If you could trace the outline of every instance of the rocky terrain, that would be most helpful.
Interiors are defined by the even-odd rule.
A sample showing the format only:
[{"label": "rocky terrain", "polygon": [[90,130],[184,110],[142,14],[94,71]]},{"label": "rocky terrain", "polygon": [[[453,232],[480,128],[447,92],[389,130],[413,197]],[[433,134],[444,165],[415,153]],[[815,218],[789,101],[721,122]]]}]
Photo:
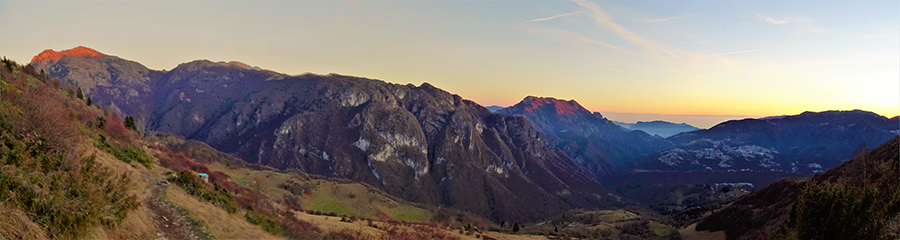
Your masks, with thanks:
[{"label": "rocky terrain", "polygon": [[641,131],[631,131],[617,125],[596,112],[592,113],[573,100],[568,101],[552,98],[545,98],[530,96],[513,106],[499,110],[498,113],[525,117],[538,129],[544,133],[551,145],[561,149],[598,175],[604,175],[631,168],[633,159],[640,155],[670,148],[672,144],[663,138],[653,136]]},{"label": "rocky terrain", "polygon": [[[482,106],[425,83],[419,86],[392,84],[377,80],[337,75],[313,75],[289,76],[235,62],[215,62],[200,60],[182,64],[169,71],[144,71],[142,66],[126,71],[115,66],[133,62],[110,56],[71,56],[35,64],[40,69],[50,69],[48,75],[92,90],[85,95],[114,103],[127,115],[143,116],[148,130],[167,132],[205,142],[219,150],[236,155],[249,162],[263,164],[283,169],[297,169],[314,174],[347,178],[370,184],[409,201],[469,211],[496,220],[517,221],[536,220],[574,208],[606,206],[619,203],[618,198],[599,184],[589,172],[566,154],[548,144],[547,139],[523,117],[494,114]],[[121,92],[136,92],[136,94],[98,94],[100,86],[113,85]],[[115,68],[118,76],[145,76],[149,78],[93,77],[110,73]],[[87,69],[76,66],[98,66]]]},{"label": "rocky terrain", "polygon": [[897,184],[900,180],[900,154],[900,138],[895,138],[870,151],[863,153],[844,163],[823,173],[804,179],[783,179],[742,197],[732,203],[714,211],[696,225],[698,230],[713,231],[724,231],[728,239],[895,239],[900,236],[900,189]]},{"label": "rocky terrain", "polygon": [[150,84],[164,72],[149,69],[139,63],[104,54],[93,49],[85,47],[77,47],[72,49],[58,52],[49,49],[35,56],[30,64],[50,76],[59,78],[64,83],[72,84],[82,89],[85,95],[90,97],[94,103],[104,106],[110,106],[123,112],[135,116],[141,123],[145,122],[152,105],[149,100],[153,86]]},{"label": "rocky terrain", "polygon": [[393,84],[378,80],[332,74],[291,76],[236,62],[217,62],[199,60],[181,64],[169,71],[150,70],[138,63],[81,47],[71,50],[57,52],[49,50],[35,57],[31,66],[51,77],[81,88],[95,103],[137,118],[137,128],[170,133],[206,143],[219,150],[239,157],[245,161],[285,169],[297,169],[308,173],[350,179],[373,185],[405,200],[427,205],[452,207],[499,221],[534,221],[575,208],[605,207],[622,204],[623,200],[597,182],[599,176],[638,170],[661,171],[772,171],[804,173],[822,171],[897,135],[900,120],[887,118],[865,111],[835,111],[768,118],[728,121],[709,129],[682,133],[665,139],[618,126],[598,113],[588,111],[576,102],[550,98],[528,97],[518,104],[493,112],[475,103],[426,83],[417,86]]},{"label": "rocky terrain", "polygon": [[641,168],[662,170],[743,171],[760,171],[813,172],[822,171],[837,165],[866,150],[879,145],[897,135],[897,131],[900,126],[900,118],[895,117],[890,119],[871,112],[855,110],[847,111],[806,112],[798,115],[759,119],[749,119],[728,121],[717,125],[709,129],[683,133],[667,138],[677,147],[647,155]]}]

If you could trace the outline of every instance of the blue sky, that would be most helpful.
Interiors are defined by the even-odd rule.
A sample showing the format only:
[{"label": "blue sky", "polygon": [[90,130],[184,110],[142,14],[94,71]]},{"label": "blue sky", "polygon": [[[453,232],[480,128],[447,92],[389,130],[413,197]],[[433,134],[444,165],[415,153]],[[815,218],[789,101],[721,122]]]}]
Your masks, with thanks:
[{"label": "blue sky", "polygon": [[[668,119],[667,115],[723,115],[727,118],[796,114],[805,111],[864,109],[888,116],[900,115],[900,1],[571,1],[227,1],[139,1],[135,2],[75,1],[0,1],[0,54],[23,63],[45,49],[61,50],[83,45],[108,54],[137,61],[153,69],[171,69],[180,63],[198,59],[237,61],[289,74],[314,73],[336,73],[374,78],[402,84],[427,82],[485,105],[511,105],[529,95],[574,99],[591,110],[622,116],[621,121]],[[695,126],[708,127],[712,124],[696,122]]]}]

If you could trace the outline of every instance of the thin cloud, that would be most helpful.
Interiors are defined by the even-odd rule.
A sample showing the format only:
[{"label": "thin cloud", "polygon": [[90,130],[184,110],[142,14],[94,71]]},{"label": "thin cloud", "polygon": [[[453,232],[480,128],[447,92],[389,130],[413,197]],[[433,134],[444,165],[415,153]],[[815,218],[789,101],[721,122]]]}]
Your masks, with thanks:
[{"label": "thin cloud", "polygon": [[755,13],[757,17],[763,20],[768,23],[779,25],[790,23],[808,23],[813,21],[809,21],[811,20],[800,18],[788,18],[780,20],[774,18],[761,15],[762,14]]},{"label": "thin cloud", "polygon": [[668,55],[680,60],[684,60],[684,59],[675,54],[665,50],[664,48],[659,48],[659,50]]},{"label": "thin cloud", "polygon": [[683,15],[679,16],[665,18],[651,19],[644,19],[639,22],[643,23],[652,23],[667,22],[667,21],[683,19],[690,18],[694,17],[696,15]]},{"label": "thin cloud", "polygon": [[645,50],[649,53],[650,57],[663,62],[671,63],[669,57],[684,61],[686,57],[696,57],[698,54],[673,47],[661,42],[642,37],[636,33],[631,31],[614,21],[610,14],[594,3],[587,0],[570,0],[574,3],[586,9],[585,14],[593,18],[600,27],[610,30],[624,40]]},{"label": "thin cloud", "polygon": [[708,55],[703,57],[709,57],[722,56],[738,54],[754,52],[760,51],[762,49],[750,49],[752,50],[747,50],[731,52],[716,54]]},{"label": "thin cloud", "polygon": [[767,17],[762,16],[760,15],[766,22],[778,25],[785,24],[788,22],[785,20],[777,20],[773,18]]},{"label": "thin cloud", "polygon": [[522,22],[522,24],[534,22],[537,22],[551,20],[557,18],[573,15],[582,13],[582,11],[577,11],[575,12],[560,14],[545,18],[542,18],[534,19]]},{"label": "thin cloud", "polygon": [[597,5],[592,2],[585,0],[571,0],[576,4],[587,9],[588,10],[587,15],[591,16],[600,26],[611,30],[622,38],[645,49],[655,52],[658,47],[658,43],[642,37],[635,33],[628,30],[621,25],[615,22],[610,15]]},{"label": "thin cloud", "polygon": [[543,35],[537,32],[544,33],[544,34],[548,33],[565,40],[578,43],[586,43],[620,51],[625,52],[629,52],[628,50],[618,47],[614,45],[590,38],[576,33],[562,30],[551,29],[545,28],[541,28],[527,27],[527,26],[520,29],[532,32],[536,34]]}]

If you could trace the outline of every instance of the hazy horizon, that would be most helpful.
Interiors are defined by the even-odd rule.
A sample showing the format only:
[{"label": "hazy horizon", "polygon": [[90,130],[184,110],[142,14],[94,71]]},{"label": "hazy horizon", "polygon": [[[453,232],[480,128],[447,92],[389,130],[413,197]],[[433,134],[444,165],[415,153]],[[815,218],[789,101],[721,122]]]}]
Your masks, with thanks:
[{"label": "hazy horizon", "polygon": [[173,69],[177,64],[200,59],[239,62],[293,75],[309,72],[319,74],[335,73],[383,80],[394,83],[429,83],[484,105],[510,106],[529,95],[575,99],[589,110],[624,119],[646,116],[708,128],[713,120],[681,120],[671,116],[760,116],[791,115],[809,111],[865,109],[888,117],[900,115],[900,2],[597,2],[577,0],[530,2],[370,2],[364,1],[316,2],[0,2],[0,55],[24,63],[45,49],[63,50],[81,46],[142,63],[152,69]]},{"label": "hazy horizon", "polygon": [[[601,112],[586,108],[588,110],[592,112],[599,112],[605,117],[613,121],[617,121],[625,123],[634,123],[640,121],[648,122],[651,121],[665,121],[675,123],[686,123],[698,128],[707,129],[725,121],[752,118],[758,118],[774,116],[782,116],[780,115],[754,116],[740,115],[695,115],[673,114],[640,113],[618,112]],[[488,104],[478,103],[484,107],[493,106],[508,107],[513,105],[504,106],[493,104]],[[828,111],[835,110],[840,111],[859,110],[861,109],[828,109],[822,111]],[[218,62],[226,62],[206,59],[197,59],[191,61],[204,60]],[[383,79],[371,78],[392,83],[402,84]],[[46,49],[59,52],[69,49]],[[578,101],[578,99],[556,98],[563,100],[573,100]],[[111,54],[105,53],[104,54],[122,58],[122,57]],[[794,115],[802,113],[801,112],[782,115]],[[262,69],[271,70],[263,67],[251,65]],[[420,83],[412,83],[418,86],[425,82]],[[462,98],[472,100],[464,96],[460,95]],[[294,76],[303,75],[301,74],[290,74]],[[882,115],[889,118],[894,116]],[[156,70],[167,70],[165,69],[153,69]],[[15,58],[10,60],[18,61]],[[359,78],[364,76],[355,76]],[[127,58],[122,59],[131,60]],[[442,86],[435,86],[440,88]],[[452,92],[450,94],[457,94]]]}]

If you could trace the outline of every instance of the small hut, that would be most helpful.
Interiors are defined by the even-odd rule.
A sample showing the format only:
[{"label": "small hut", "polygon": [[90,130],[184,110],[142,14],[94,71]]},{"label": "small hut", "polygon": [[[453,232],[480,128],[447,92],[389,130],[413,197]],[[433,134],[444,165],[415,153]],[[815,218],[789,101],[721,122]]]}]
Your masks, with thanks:
[{"label": "small hut", "polygon": [[203,173],[199,173],[199,176],[203,181],[208,183],[209,176],[207,175],[209,174]]}]

